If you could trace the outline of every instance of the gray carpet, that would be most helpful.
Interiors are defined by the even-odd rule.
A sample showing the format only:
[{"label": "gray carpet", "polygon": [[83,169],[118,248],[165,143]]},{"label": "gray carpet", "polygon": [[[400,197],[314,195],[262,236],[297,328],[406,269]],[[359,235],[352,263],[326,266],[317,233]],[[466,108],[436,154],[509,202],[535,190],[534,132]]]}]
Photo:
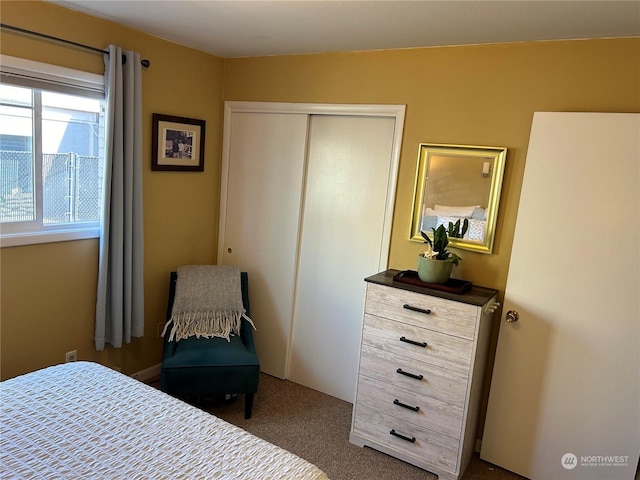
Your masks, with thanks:
[{"label": "gray carpet", "polygon": [[[259,390],[255,397],[252,419],[244,420],[244,395],[240,395],[235,401],[226,402],[219,399],[209,399],[201,403],[200,407],[219,417],[248,431],[255,435],[294,453],[316,465],[326,473],[331,480],[384,480],[388,479],[417,480],[431,480],[438,477],[421,469],[371,449],[358,447],[349,443],[348,439],[351,424],[352,404],[292,382],[261,374]],[[467,480],[519,480],[523,478],[489,464],[474,456],[462,479]],[[159,386],[155,380],[152,385]]]}]

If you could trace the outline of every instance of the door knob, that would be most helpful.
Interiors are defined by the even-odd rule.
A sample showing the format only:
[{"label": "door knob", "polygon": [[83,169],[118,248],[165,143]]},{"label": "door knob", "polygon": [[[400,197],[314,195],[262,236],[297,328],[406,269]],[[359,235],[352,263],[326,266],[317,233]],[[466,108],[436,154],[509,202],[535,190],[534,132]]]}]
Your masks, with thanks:
[{"label": "door knob", "polygon": [[517,322],[519,318],[519,314],[518,312],[514,310],[511,310],[506,313],[506,321],[509,323]]},{"label": "door knob", "polygon": [[230,255],[232,252],[232,248],[228,248],[227,251]]}]

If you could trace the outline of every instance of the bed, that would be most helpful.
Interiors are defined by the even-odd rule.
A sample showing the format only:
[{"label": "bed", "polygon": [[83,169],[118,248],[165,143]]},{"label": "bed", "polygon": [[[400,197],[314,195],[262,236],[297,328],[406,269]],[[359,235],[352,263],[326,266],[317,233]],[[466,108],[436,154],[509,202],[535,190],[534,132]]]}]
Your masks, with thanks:
[{"label": "bed", "polygon": [[486,229],[486,209],[480,207],[479,205],[466,207],[453,207],[436,205],[435,208],[425,208],[423,214],[420,231],[431,234],[432,230],[443,224],[447,228],[450,222],[455,224],[458,219],[462,223],[466,218],[468,221],[468,229],[463,239],[480,242],[484,241],[484,236]]},{"label": "bed", "polygon": [[136,380],[96,363],[88,362],[72,362],[47,368],[11,379],[0,383],[0,478],[51,479],[235,479],[258,480],[267,479],[328,480],[325,474],[314,465],[237,427]]}]

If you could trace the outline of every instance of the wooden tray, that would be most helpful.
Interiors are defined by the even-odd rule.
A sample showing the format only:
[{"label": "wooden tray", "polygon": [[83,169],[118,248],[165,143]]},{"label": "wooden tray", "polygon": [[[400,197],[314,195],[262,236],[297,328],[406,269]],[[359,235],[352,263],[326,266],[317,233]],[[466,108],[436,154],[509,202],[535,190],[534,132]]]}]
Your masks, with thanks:
[{"label": "wooden tray", "polygon": [[445,284],[437,284],[424,282],[419,279],[417,271],[409,270],[405,270],[393,276],[393,281],[409,284],[456,294],[463,294],[469,291],[472,286],[472,282],[450,278]]}]

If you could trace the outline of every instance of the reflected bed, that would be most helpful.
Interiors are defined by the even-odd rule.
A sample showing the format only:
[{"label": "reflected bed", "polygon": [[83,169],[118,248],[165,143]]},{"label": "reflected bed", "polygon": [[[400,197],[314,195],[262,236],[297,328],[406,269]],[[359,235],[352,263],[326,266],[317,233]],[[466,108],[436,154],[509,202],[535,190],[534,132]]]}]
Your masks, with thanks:
[{"label": "reflected bed", "polygon": [[471,214],[466,216],[461,216],[454,213],[450,214],[448,210],[456,207],[442,207],[442,209],[436,209],[426,208],[423,216],[420,230],[432,236],[432,229],[437,229],[441,224],[447,228],[450,222],[454,224],[458,221],[462,222],[466,219],[468,222],[468,229],[463,238],[470,241],[483,242],[486,228],[486,210],[478,206],[471,207]]}]

